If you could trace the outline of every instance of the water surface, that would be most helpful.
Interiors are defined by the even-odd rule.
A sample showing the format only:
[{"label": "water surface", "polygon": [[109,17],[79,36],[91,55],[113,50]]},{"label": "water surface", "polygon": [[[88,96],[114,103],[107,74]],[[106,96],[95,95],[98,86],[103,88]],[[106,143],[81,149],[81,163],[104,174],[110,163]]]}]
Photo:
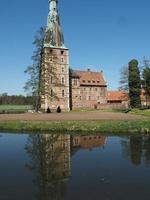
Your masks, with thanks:
[{"label": "water surface", "polygon": [[0,135],[0,200],[84,200],[82,199],[90,200],[150,200],[150,138],[149,136],[107,137],[98,135],[84,136],[38,134],[1,134]]}]

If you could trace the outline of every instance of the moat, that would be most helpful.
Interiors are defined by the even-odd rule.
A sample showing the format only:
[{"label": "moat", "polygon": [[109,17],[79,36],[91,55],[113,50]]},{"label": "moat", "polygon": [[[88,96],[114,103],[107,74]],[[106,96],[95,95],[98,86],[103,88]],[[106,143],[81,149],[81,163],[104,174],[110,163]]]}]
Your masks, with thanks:
[{"label": "moat", "polygon": [[150,184],[150,136],[125,136],[121,137],[113,136],[91,135],[83,136],[76,135],[40,134],[12,134],[0,133],[0,200],[52,200],[80,200],[84,199],[89,200],[121,200],[149,200],[150,192],[149,188]]}]

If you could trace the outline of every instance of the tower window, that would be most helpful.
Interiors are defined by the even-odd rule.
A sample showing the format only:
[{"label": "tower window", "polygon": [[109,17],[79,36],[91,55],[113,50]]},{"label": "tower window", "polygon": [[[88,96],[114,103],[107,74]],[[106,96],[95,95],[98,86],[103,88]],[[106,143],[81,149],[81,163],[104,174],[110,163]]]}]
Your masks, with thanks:
[{"label": "tower window", "polygon": [[64,62],[64,60],[65,59],[61,58],[61,61]]},{"label": "tower window", "polygon": [[64,84],[64,77],[62,77],[62,84]]},{"label": "tower window", "polygon": [[64,97],[64,90],[62,90],[62,97]]},{"label": "tower window", "polygon": [[64,51],[61,51],[61,55],[65,54],[64,53]]},{"label": "tower window", "polygon": [[89,100],[91,100],[91,96],[89,96]]},{"label": "tower window", "polygon": [[62,67],[62,72],[64,72],[64,67]]},{"label": "tower window", "polygon": [[53,89],[51,89],[51,97],[53,97]]},{"label": "tower window", "polygon": [[52,50],[48,51],[50,52],[51,55],[53,51]]}]

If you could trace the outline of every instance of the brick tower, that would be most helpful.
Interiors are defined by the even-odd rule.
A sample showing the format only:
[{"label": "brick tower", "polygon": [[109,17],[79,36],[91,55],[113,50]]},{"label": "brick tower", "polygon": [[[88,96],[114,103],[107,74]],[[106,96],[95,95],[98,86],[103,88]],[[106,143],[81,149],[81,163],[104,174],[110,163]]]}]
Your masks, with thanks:
[{"label": "brick tower", "polygon": [[69,105],[69,49],[66,48],[64,44],[64,39],[63,34],[61,28],[58,11],[58,0],[49,0],[49,10],[46,30],[45,37],[44,46],[42,54],[42,67],[41,74],[42,74],[41,78],[43,91],[41,94],[41,107],[46,110],[49,106],[51,110],[56,110],[59,105],[62,110],[68,111],[70,110]]}]

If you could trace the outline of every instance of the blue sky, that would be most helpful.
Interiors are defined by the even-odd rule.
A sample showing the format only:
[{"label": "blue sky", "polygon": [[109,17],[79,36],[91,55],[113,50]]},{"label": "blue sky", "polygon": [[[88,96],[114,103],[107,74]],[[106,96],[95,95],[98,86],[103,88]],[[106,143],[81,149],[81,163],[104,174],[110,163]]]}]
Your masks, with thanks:
[{"label": "blue sky", "polygon": [[[86,69],[90,67],[92,70],[97,71],[103,70],[109,89],[117,89],[119,80],[121,67],[125,65],[133,58],[139,59],[140,64],[144,56],[150,59],[150,11],[149,13],[150,4],[150,0],[69,0],[59,0],[59,11],[65,39],[65,44],[70,50],[70,66],[75,69]],[[12,0],[10,1],[2,0],[0,8],[0,93],[7,92],[10,94],[24,94],[23,86],[28,77],[24,73],[25,68],[32,63],[30,58],[34,49],[32,44],[35,33],[39,28],[41,26],[46,25],[48,10],[48,0]]]}]

